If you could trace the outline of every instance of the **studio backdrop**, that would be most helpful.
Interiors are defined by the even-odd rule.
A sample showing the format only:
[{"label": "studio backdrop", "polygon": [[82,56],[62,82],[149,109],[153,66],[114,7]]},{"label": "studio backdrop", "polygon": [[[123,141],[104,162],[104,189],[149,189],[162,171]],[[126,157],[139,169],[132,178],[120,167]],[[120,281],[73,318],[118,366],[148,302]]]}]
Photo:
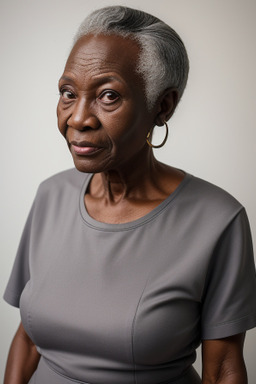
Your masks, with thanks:
[{"label": "studio backdrop", "polygon": [[[255,38],[256,34],[256,2],[252,0],[159,0],[100,0],[96,2],[84,0],[69,1],[65,0],[0,0],[1,90],[1,152],[1,224],[0,291],[2,295],[9,276],[23,227],[38,186],[42,180],[62,170],[73,167],[72,160],[65,143],[57,129],[56,116],[56,106],[58,98],[57,82],[62,72],[76,29],[84,17],[96,7],[118,4],[142,9],[159,17],[173,27],[181,36],[187,48],[190,60],[190,73],[187,88],[177,110],[169,123],[170,135],[165,147],[155,151],[156,158],[218,185],[230,192],[245,206],[250,220],[254,242],[256,238],[256,219],[255,206],[256,184],[255,170],[256,158],[256,120],[255,116],[256,62]],[[10,343],[19,322],[19,311],[9,306],[1,298],[0,303],[1,318],[0,372],[2,376]],[[250,384],[255,383],[256,371],[255,358],[256,330],[248,331],[245,349],[245,354]],[[195,367],[200,371],[200,350]],[[161,142],[160,132],[153,137],[156,142]]]}]

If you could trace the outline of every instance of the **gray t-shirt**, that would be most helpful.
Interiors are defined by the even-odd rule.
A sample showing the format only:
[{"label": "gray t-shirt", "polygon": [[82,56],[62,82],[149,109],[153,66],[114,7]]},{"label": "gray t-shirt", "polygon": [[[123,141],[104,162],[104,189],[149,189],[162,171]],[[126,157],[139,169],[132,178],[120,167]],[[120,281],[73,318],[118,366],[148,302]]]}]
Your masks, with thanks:
[{"label": "gray t-shirt", "polygon": [[10,279],[5,292],[5,300],[15,306],[20,306],[22,322],[28,334],[37,346],[42,356],[38,370],[29,383],[46,384],[67,384],[75,381],[96,384],[154,384],[158,383],[187,384],[200,384],[200,379],[191,368],[196,356],[195,351],[202,339],[218,339],[242,332],[256,326],[256,281],[250,229],[244,208],[231,196],[221,189],[205,181],[187,174],[175,192],[147,215],[132,222],[120,224],[109,224],[98,222],[89,216],[84,205],[84,196],[92,175],[84,174],[72,169],[51,177],[40,185],[25,227]]}]

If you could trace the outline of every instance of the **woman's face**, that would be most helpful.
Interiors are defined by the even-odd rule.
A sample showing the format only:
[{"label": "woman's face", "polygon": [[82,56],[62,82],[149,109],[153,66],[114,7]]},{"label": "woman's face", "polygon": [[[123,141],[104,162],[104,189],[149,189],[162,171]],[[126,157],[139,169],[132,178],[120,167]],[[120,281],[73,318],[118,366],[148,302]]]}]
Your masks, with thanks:
[{"label": "woman's face", "polygon": [[136,42],[116,35],[107,36],[101,35],[95,36],[89,35],[80,39],[74,47],[67,61],[64,72],[59,82],[60,97],[57,109],[58,123],[59,130],[66,139],[77,169],[83,172],[102,172],[133,165],[138,165],[140,160],[150,151],[146,141],[146,135],[154,124],[154,108],[150,113],[148,110],[144,90],[144,84],[136,69],[139,52],[139,48]]}]

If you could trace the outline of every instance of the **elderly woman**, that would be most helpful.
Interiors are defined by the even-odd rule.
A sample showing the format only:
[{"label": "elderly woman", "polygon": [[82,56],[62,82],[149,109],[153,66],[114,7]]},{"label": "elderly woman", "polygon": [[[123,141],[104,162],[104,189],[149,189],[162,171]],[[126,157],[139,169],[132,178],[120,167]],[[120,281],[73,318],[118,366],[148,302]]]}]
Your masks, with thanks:
[{"label": "elderly woman", "polygon": [[[174,112],[185,88],[189,66],[185,48],[177,33],[160,20],[143,12],[123,7],[107,7],[91,14],[81,25],[59,83],[60,97],[57,110],[59,130],[66,140],[76,168],[61,173],[43,182],[40,186],[26,224],[11,276],[5,292],[6,301],[20,308],[22,321],[12,343],[6,369],[5,384],[31,383],[52,384],[90,383],[95,384],[155,384],[159,383],[186,384],[243,384],[247,382],[242,350],[245,331],[256,325],[256,307],[255,300],[256,284],[250,232],[245,211],[241,204],[223,190],[180,170],[159,162],[154,156],[152,148],[163,146],[168,136],[168,121]],[[201,380],[192,366],[200,342],[202,346],[203,371]],[[162,127],[164,141],[155,145],[151,135],[156,126]]]}]

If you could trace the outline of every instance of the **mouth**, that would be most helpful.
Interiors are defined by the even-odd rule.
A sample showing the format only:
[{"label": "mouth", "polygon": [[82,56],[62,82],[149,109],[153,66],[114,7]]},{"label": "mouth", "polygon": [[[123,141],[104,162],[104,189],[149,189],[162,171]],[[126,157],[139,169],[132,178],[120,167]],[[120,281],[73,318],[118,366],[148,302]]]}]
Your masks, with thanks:
[{"label": "mouth", "polygon": [[92,155],[96,153],[97,152],[101,151],[105,148],[103,146],[94,144],[94,143],[89,142],[85,141],[77,142],[78,141],[73,141],[69,143],[71,152],[73,152],[77,155],[84,156]]}]

